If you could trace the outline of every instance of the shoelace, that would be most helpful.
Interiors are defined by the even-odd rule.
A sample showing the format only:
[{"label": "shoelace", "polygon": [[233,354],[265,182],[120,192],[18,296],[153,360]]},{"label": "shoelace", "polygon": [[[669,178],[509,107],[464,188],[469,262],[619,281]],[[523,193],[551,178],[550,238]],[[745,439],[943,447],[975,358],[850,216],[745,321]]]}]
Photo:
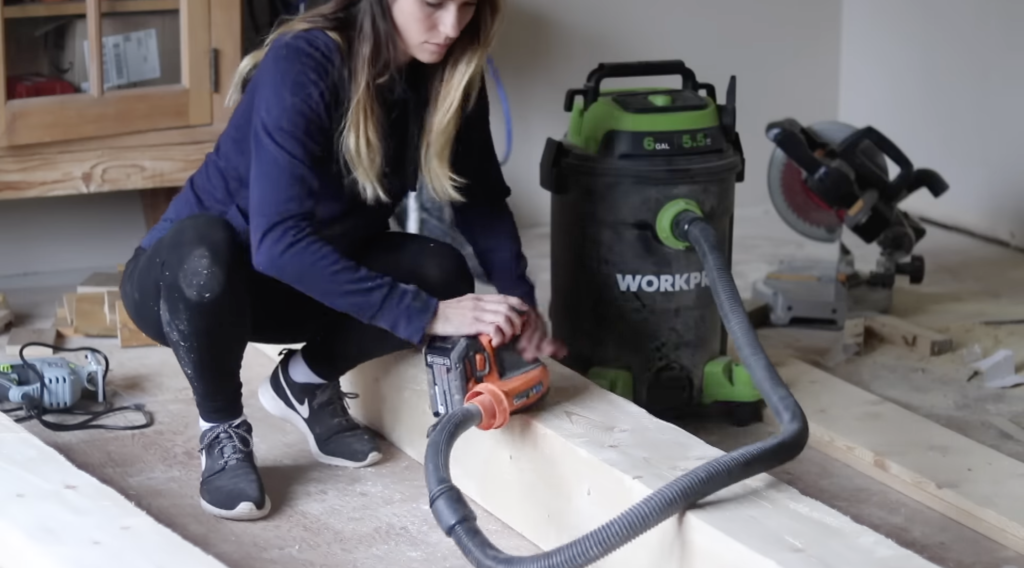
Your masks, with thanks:
[{"label": "shoelace", "polygon": [[[340,387],[340,381],[333,381],[319,391],[312,404],[316,407],[320,407],[326,404],[328,409],[331,413],[332,418],[345,424],[355,424],[354,420],[350,417],[348,400],[353,400],[359,398],[359,394],[343,391]],[[293,349],[284,347],[279,353],[279,357],[282,357]]]},{"label": "shoelace", "polygon": [[199,452],[204,452],[211,444],[215,444],[214,451],[223,457],[219,460],[219,465],[229,465],[234,463],[246,453],[252,452],[254,445],[253,438],[246,432],[228,423],[218,425],[208,433],[200,447]]},{"label": "shoelace", "polygon": [[348,400],[353,400],[360,397],[357,393],[346,392],[341,389],[339,381],[334,381],[320,389],[313,402],[313,406],[317,407],[326,406],[335,420],[345,423],[350,423],[354,422],[350,415]]}]

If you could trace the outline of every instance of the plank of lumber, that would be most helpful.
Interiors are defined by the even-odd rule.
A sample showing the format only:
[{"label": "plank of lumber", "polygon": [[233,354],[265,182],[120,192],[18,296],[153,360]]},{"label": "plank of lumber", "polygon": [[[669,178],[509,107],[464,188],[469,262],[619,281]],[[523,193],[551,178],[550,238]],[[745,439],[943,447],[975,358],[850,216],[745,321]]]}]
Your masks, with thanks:
[{"label": "plank of lumber", "polygon": [[[553,382],[551,393],[541,405],[515,417],[502,430],[487,432],[472,430],[463,436],[453,452],[451,466],[454,480],[465,495],[545,550],[558,546],[602,524],[684,472],[724,453],[685,431],[657,419],[629,401],[600,388],[556,362],[549,362]],[[666,521],[599,563],[601,567],[692,566],[723,568],[862,568],[915,568],[935,565],[769,476],[761,475],[715,494],[697,508]],[[426,445],[425,431],[434,420],[430,412],[422,353],[413,349],[367,362],[342,378],[343,388],[360,396],[350,402],[353,415],[383,435],[405,453],[422,462]],[[276,361],[280,346],[257,346]]]},{"label": "plank of lumber", "polygon": [[1024,487],[1024,464],[803,362],[793,359],[776,366],[779,372],[803,408],[811,425],[811,445],[945,515],[1014,550],[1024,553]]},{"label": "plank of lumber", "polygon": [[157,522],[114,490],[77,468],[57,452],[0,412],[0,507],[0,547],[3,551],[2,566],[31,566],[55,568],[108,568],[114,566],[158,568],[226,568],[221,563]]},{"label": "plank of lumber", "polygon": [[[16,328],[12,330],[8,339],[6,350],[8,355],[19,355],[22,347],[30,343],[44,343],[48,345],[52,345],[56,344],[57,334],[57,328]],[[26,358],[33,357],[43,357],[53,355],[53,348],[34,345],[25,349],[24,355]]]},{"label": "plank of lumber", "polygon": [[866,318],[865,327],[872,332],[880,336],[887,341],[927,356],[936,356],[945,354],[953,350],[953,338],[917,325],[911,322],[886,314],[876,314]]}]

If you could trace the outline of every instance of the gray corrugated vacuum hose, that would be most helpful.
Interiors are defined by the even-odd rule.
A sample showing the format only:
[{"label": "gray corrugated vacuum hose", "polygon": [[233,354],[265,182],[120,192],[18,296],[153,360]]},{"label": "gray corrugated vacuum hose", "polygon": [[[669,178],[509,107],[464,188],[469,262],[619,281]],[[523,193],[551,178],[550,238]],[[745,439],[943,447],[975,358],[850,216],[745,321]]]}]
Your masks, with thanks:
[{"label": "gray corrugated vacuum hose", "polygon": [[498,549],[480,530],[474,513],[459,489],[453,484],[449,469],[450,454],[459,436],[480,423],[481,411],[476,405],[468,404],[442,418],[428,441],[425,464],[430,506],[435,518],[445,535],[452,538],[469,561],[478,568],[581,568],[595,563],[671,517],[683,512],[701,500],[727,487],[790,461],[802,452],[808,440],[808,424],[803,411],[770,362],[747,315],[737,288],[721,252],[717,248],[715,230],[695,213],[683,212],[676,218],[673,229],[677,236],[694,246],[706,270],[713,296],[726,328],[734,341],[742,362],[749,371],[753,381],[781,425],[780,432],[769,438],[725,454],[680,476],[591,532],[552,550],[529,556],[512,556]]}]

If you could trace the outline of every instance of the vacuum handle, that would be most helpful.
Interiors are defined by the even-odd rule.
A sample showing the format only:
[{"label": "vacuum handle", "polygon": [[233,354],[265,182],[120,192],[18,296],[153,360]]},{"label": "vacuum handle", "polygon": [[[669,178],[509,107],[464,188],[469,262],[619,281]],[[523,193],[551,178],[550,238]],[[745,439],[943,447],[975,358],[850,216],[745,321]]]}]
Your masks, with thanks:
[{"label": "vacuum handle", "polygon": [[585,108],[589,108],[599,97],[601,84],[605,79],[614,78],[647,77],[656,76],[680,76],[683,81],[683,88],[689,90],[697,90],[699,86],[694,71],[686,66],[683,60],[662,60],[656,61],[601,63],[589,73],[584,91]]}]

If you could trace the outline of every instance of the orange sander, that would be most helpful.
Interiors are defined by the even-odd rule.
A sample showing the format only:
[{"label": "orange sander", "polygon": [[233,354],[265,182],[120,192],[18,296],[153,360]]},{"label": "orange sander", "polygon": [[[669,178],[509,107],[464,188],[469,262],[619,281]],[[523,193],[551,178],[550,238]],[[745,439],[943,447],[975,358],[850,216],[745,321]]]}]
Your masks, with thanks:
[{"label": "orange sander", "polygon": [[483,430],[501,428],[507,423],[511,415],[534,404],[548,392],[550,385],[548,369],[540,359],[530,362],[521,357],[514,343],[507,343],[495,348],[489,335],[457,337],[432,337],[423,351],[428,371],[428,384],[433,415],[439,419],[468,403],[480,407],[483,417],[478,427]]}]

